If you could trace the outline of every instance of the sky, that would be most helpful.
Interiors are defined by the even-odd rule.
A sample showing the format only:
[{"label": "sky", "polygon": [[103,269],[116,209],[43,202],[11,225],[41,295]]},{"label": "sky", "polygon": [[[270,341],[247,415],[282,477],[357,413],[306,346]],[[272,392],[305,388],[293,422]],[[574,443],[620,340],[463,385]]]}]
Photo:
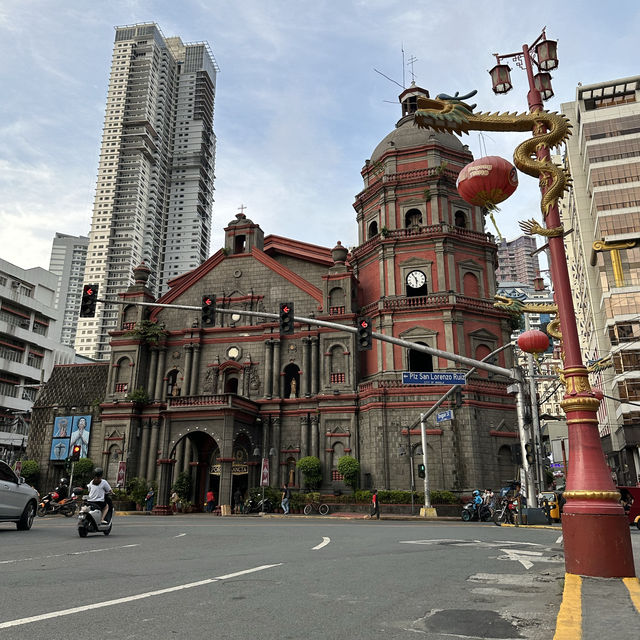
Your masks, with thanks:
[{"label": "sky", "polygon": [[[244,204],[246,214],[266,232],[333,248],[338,240],[348,247],[358,242],[353,198],[364,188],[360,171],[379,141],[390,132],[401,115],[397,95],[413,80],[433,95],[476,90],[477,111],[526,111],[527,74],[511,63],[514,89],[505,96],[494,96],[488,71],[495,63],[492,53],[510,54],[535,41],[545,26],[547,37],[558,41],[559,68],[552,73],[555,96],[544,105],[549,111],[561,111],[560,104],[574,100],[577,86],[640,74],[636,45],[640,31],[640,1],[620,0],[614,4],[593,1],[457,2],[370,0],[117,0],[0,0],[0,257],[23,268],[48,267],[54,233],[89,235],[115,26],[155,21],[166,37],[179,36],[186,42],[208,41],[219,66],[214,121],[217,144],[211,255],[223,245],[224,228]],[[538,182],[521,173],[519,188],[495,216],[499,231],[510,240],[521,234],[517,221],[540,216]],[[514,148],[524,139],[522,133],[472,133],[464,138],[476,158],[496,154],[511,160]],[[487,230],[496,234],[489,220]]]}]

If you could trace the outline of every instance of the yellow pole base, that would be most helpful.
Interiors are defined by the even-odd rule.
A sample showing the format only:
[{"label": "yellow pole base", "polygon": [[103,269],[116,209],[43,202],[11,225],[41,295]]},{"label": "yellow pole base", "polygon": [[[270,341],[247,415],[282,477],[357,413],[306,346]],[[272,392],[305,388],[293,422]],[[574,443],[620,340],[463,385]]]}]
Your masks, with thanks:
[{"label": "yellow pole base", "polygon": [[436,509],[432,507],[426,508],[428,507],[421,507],[420,512],[420,517],[437,517]]}]

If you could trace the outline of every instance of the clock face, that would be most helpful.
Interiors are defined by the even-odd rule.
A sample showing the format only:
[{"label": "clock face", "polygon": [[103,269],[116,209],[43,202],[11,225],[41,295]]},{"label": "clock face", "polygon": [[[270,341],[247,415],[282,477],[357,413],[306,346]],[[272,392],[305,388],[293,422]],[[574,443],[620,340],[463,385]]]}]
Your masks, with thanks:
[{"label": "clock face", "polygon": [[240,352],[238,348],[234,346],[235,347],[230,347],[227,351],[227,356],[231,359],[237,359],[240,354]]},{"label": "clock face", "polygon": [[407,276],[406,281],[408,286],[415,289],[422,287],[426,282],[426,276],[422,271],[418,270],[412,270]]}]

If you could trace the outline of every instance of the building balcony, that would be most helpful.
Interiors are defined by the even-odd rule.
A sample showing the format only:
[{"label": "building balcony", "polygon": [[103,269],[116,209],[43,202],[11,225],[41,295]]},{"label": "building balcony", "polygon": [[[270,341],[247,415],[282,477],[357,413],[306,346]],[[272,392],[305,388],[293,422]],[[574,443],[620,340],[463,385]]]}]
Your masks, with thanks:
[{"label": "building balcony", "polygon": [[226,394],[183,396],[171,397],[167,398],[167,409],[174,410],[212,408],[228,409],[229,408],[254,411],[256,412],[260,409],[258,404],[242,396],[235,394],[228,393]]}]

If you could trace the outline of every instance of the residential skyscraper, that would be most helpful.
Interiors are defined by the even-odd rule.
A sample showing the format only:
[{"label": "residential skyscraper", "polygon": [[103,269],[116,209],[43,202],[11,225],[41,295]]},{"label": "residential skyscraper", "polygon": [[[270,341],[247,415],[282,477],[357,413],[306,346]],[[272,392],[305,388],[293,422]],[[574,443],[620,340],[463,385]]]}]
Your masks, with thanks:
[{"label": "residential skyscraper", "polygon": [[498,267],[496,271],[496,276],[498,283],[507,282],[519,282],[533,287],[535,278],[539,275],[539,263],[537,255],[531,255],[536,249],[536,240],[534,236],[522,235],[511,241],[501,240],[498,246]]},{"label": "residential skyscraper", "polygon": [[59,277],[59,283],[56,291],[55,304],[61,312],[62,326],[60,341],[64,344],[73,347],[75,342],[76,331],[82,295],[82,288],[89,238],[82,236],[72,236],[57,232],[53,241],[50,259],[49,270]]},{"label": "residential skyscraper", "polygon": [[[149,288],[157,295],[166,291],[169,279],[196,267],[208,257],[213,197],[215,142],[213,119],[217,64],[206,42],[184,44],[179,37],[165,38],[156,24],[146,23],[116,28],[96,189],[84,282],[98,285],[100,299],[113,299],[133,281],[133,269],[143,262],[151,269]],[[96,318],[79,319],[75,345],[78,353],[101,361],[109,355],[109,331],[117,328],[118,307],[98,304]]]},{"label": "residential skyscraper", "polygon": [[590,383],[605,394],[599,412],[599,428],[609,465],[619,484],[636,484],[640,479],[640,380],[637,376],[640,364],[640,76],[578,86],[575,101],[561,105],[573,125],[573,136],[568,140],[566,161],[573,177],[573,189],[562,201],[563,228],[574,230],[566,239],[576,314],[585,360],[595,368]]}]

